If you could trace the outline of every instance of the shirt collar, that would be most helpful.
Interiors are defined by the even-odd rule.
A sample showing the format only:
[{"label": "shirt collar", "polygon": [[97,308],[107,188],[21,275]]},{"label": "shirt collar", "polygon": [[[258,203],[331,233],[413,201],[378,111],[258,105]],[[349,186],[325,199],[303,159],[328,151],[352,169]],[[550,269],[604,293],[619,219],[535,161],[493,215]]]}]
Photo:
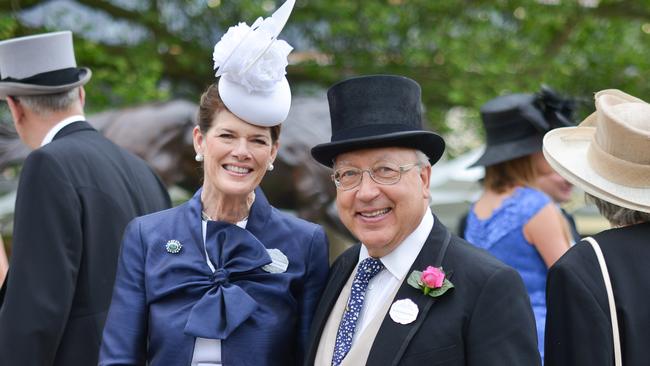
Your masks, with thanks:
[{"label": "shirt collar", "polygon": [[[434,218],[430,208],[427,208],[425,213],[418,227],[410,234],[406,237],[404,241],[391,252],[380,259],[385,267],[394,277],[400,281],[404,279],[408,271],[420,252],[433,227],[434,222]],[[369,257],[367,249],[363,244],[360,249],[359,262]]]},{"label": "shirt collar", "polygon": [[40,146],[42,147],[51,142],[57,133],[66,126],[74,122],[81,121],[85,121],[85,117],[82,115],[72,115],[59,122],[51,128],[45,136]]}]

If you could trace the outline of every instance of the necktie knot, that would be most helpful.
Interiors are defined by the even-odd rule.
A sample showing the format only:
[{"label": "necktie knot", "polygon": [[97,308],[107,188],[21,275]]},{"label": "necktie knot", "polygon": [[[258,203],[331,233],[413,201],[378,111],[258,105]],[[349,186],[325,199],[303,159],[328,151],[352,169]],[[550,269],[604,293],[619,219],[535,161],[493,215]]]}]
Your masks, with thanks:
[{"label": "necktie knot", "polygon": [[360,281],[369,281],[376,275],[384,268],[383,263],[378,259],[373,258],[369,257],[359,263],[357,272],[356,279]]}]

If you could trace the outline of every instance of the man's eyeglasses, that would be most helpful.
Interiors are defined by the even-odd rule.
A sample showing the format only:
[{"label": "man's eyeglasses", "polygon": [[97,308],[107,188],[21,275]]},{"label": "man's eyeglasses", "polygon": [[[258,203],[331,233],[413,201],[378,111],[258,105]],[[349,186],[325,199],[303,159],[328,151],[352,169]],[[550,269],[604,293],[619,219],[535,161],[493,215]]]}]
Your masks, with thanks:
[{"label": "man's eyeglasses", "polygon": [[368,172],[371,179],[378,184],[387,185],[392,185],[397,183],[401,180],[402,173],[406,172],[416,166],[420,166],[419,163],[408,164],[399,166],[399,165],[387,163],[383,163],[381,164],[369,169],[363,169],[348,167],[343,167],[335,170],[331,177],[338,189],[343,190],[349,190],[358,186],[362,180],[364,172]]}]

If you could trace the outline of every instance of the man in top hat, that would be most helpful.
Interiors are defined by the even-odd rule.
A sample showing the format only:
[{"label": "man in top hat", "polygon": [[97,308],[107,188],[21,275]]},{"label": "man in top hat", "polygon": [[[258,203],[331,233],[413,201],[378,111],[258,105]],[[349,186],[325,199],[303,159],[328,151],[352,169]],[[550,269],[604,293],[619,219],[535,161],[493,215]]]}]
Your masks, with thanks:
[{"label": "man in top hat", "polygon": [[65,31],[12,39],[0,42],[0,98],[7,101],[17,131],[22,141],[33,150],[23,163],[16,199],[12,252],[8,274],[0,296],[0,365],[96,365],[103,326],[110,302],[121,236],[126,225],[133,217],[170,207],[170,199],[164,186],[152,170],[140,159],[113,144],[87,123],[83,114],[85,94],[83,86],[91,78],[91,70],[76,67],[71,32]]},{"label": "man in top hat", "polygon": [[316,161],[334,169],[333,180],[337,187],[336,205],[342,221],[361,242],[342,254],[332,266],[329,279],[314,318],[306,362],[311,365],[540,365],[534,319],[522,280],[516,271],[450,233],[429,209],[429,187],[431,167],[442,155],[445,141],[437,134],[423,130],[419,84],[405,77],[380,75],[354,78],[338,83],[328,91],[332,128],[331,142],[315,146],[311,152]]}]

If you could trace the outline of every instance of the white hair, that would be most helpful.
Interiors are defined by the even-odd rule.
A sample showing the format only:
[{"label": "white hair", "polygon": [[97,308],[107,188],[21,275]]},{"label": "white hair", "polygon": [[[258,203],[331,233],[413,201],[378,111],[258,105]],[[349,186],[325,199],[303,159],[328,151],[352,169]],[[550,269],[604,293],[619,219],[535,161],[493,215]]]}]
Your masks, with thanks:
[{"label": "white hair", "polygon": [[79,94],[79,88],[77,87],[61,93],[41,95],[34,95],[14,97],[14,99],[17,99],[24,105],[35,113],[41,115],[54,112],[66,111],[80,101]]},{"label": "white hair", "polygon": [[585,192],[585,197],[587,201],[595,204],[602,216],[603,216],[614,226],[626,226],[646,222],[650,222],[650,213],[643,212],[625,208],[604,200]]},{"label": "white hair", "polygon": [[431,165],[428,156],[420,150],[416,150],[415,152],[416,154],[416,159],[417,161],[420,165],[423,168]]}]

